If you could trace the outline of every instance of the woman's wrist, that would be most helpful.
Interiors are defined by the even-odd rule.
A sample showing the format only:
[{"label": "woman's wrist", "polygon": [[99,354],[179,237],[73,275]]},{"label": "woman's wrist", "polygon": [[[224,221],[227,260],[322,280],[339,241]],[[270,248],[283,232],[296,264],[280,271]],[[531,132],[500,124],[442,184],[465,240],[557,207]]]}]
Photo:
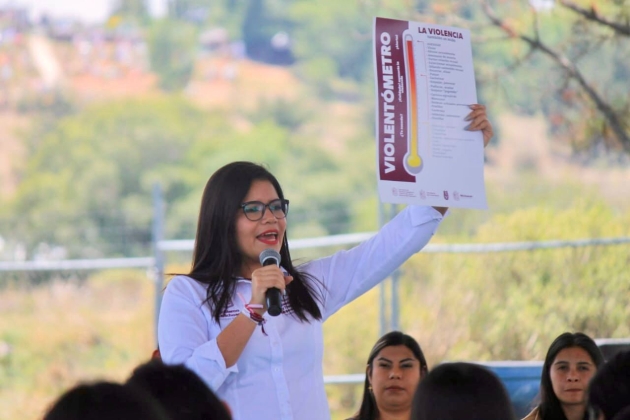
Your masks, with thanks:
[{"label": "woman's wrist", "polygon": [[267,335],[264,328],[264,324],[266,321],[262,314],[255,312],[258,310],[265,310],[263,309],[259,308],[263,306],[259,304],[246,304],[242,312],[242,313],[259,326],[260,326],[264,335]]},{"label": "woman's wrist", "polygon": [[254,312],[259,315],[263,316],[266,312],[266,310],[263,304],[250,301],[251,302],[245,305],[245,309],[250,312]]},{"label": "woman's wrist", "polygon": [[266,310],[264,306],[264,302],[256,302],[253,295],[248,303],[243,295],[239,292],[237,294],[243,304],[246,311],[251,313],[252,312],[256,313],[256,314],[261,316],[265,314]]}]

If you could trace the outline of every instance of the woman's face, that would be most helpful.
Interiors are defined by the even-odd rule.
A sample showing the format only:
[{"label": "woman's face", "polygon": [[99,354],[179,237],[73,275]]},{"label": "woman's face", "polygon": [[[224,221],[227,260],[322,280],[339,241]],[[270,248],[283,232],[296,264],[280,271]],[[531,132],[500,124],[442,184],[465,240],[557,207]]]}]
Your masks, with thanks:
[{"label": "woman's face", "polygon": [[550,368],[550,377],[554,393],[560,401],[562,405],[583,405],[586,401],[588,383],[596,372],[596,367],[589,353],[580,347],[570,347],[562,350],[557,354]]},{"label": "woman's face", "polygon": [[[241,275],[247,278],[251,276],[251,272],[260,266],[259,260],[259,256],[262,251],[266,249],[271,248],[279,252],[283,243],[286,227],[286,218],[279,219],[274,216],[268,207],[265,207],[264,215],[259,221],[252,221],[247,218],[243,210],[239,208],[236,220],[236,227],[237,243],[240,251],[243,257],[243,266],[241,269]],[[252,184],[243,202],[258,201],[265,204],[278,199],[279,197],[274,187],[269,181],[263,180],[255,180]]]},{"label": "woman's face", "polygon": [[384,347],[375,358],[372,363],[372,371],[369,378],[375,400],[380,411],[397,411],[410,409],[414,393],[421,378],[420,371],[420,362],[409,348],[403,345]]}]

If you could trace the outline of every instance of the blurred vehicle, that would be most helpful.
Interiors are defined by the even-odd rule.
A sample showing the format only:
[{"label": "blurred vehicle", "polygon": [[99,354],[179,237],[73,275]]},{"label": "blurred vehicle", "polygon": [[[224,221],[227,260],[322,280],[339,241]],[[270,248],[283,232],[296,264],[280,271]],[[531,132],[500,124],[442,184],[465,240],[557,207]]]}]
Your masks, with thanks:
[{"label": "blurred vehicle", "polygon": [[499,361],[495,362],[480,362],[480,364],[488,368],[496,374],[501,380],[506,388],[513,405],[517,418],[523,418],[533,409],[536,404],[536,398],[538,394],[543,364],[543,361]]}]

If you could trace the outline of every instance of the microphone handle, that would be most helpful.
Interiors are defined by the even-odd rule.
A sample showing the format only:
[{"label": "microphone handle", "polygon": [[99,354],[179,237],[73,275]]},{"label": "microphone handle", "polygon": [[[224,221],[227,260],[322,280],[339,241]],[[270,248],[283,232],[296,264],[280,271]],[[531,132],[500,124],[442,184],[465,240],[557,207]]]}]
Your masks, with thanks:
[{"label": "microphone handle", "polygon": [[266,293],[267,313],[272,316],[278,316],[282,312],[281,295],[280,289],[276,288],[267,289]]}]

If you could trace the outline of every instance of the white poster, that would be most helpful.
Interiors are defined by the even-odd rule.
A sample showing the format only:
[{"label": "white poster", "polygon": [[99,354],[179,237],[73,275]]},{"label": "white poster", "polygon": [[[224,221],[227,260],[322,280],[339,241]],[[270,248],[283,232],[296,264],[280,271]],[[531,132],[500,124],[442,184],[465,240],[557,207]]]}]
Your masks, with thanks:
[{"label": "white poster", "polygon": [[378,186],[381,202],[487,209],[483,168],[484,164],[483,137],[480,131],[472,132],[465,129],[469,123],[465,118],[471,110],[468,105],[477,103],[476,89],[469,30],[415,22],[376,18],[374,25],[374,44],[377,103],[376,116]]}]

